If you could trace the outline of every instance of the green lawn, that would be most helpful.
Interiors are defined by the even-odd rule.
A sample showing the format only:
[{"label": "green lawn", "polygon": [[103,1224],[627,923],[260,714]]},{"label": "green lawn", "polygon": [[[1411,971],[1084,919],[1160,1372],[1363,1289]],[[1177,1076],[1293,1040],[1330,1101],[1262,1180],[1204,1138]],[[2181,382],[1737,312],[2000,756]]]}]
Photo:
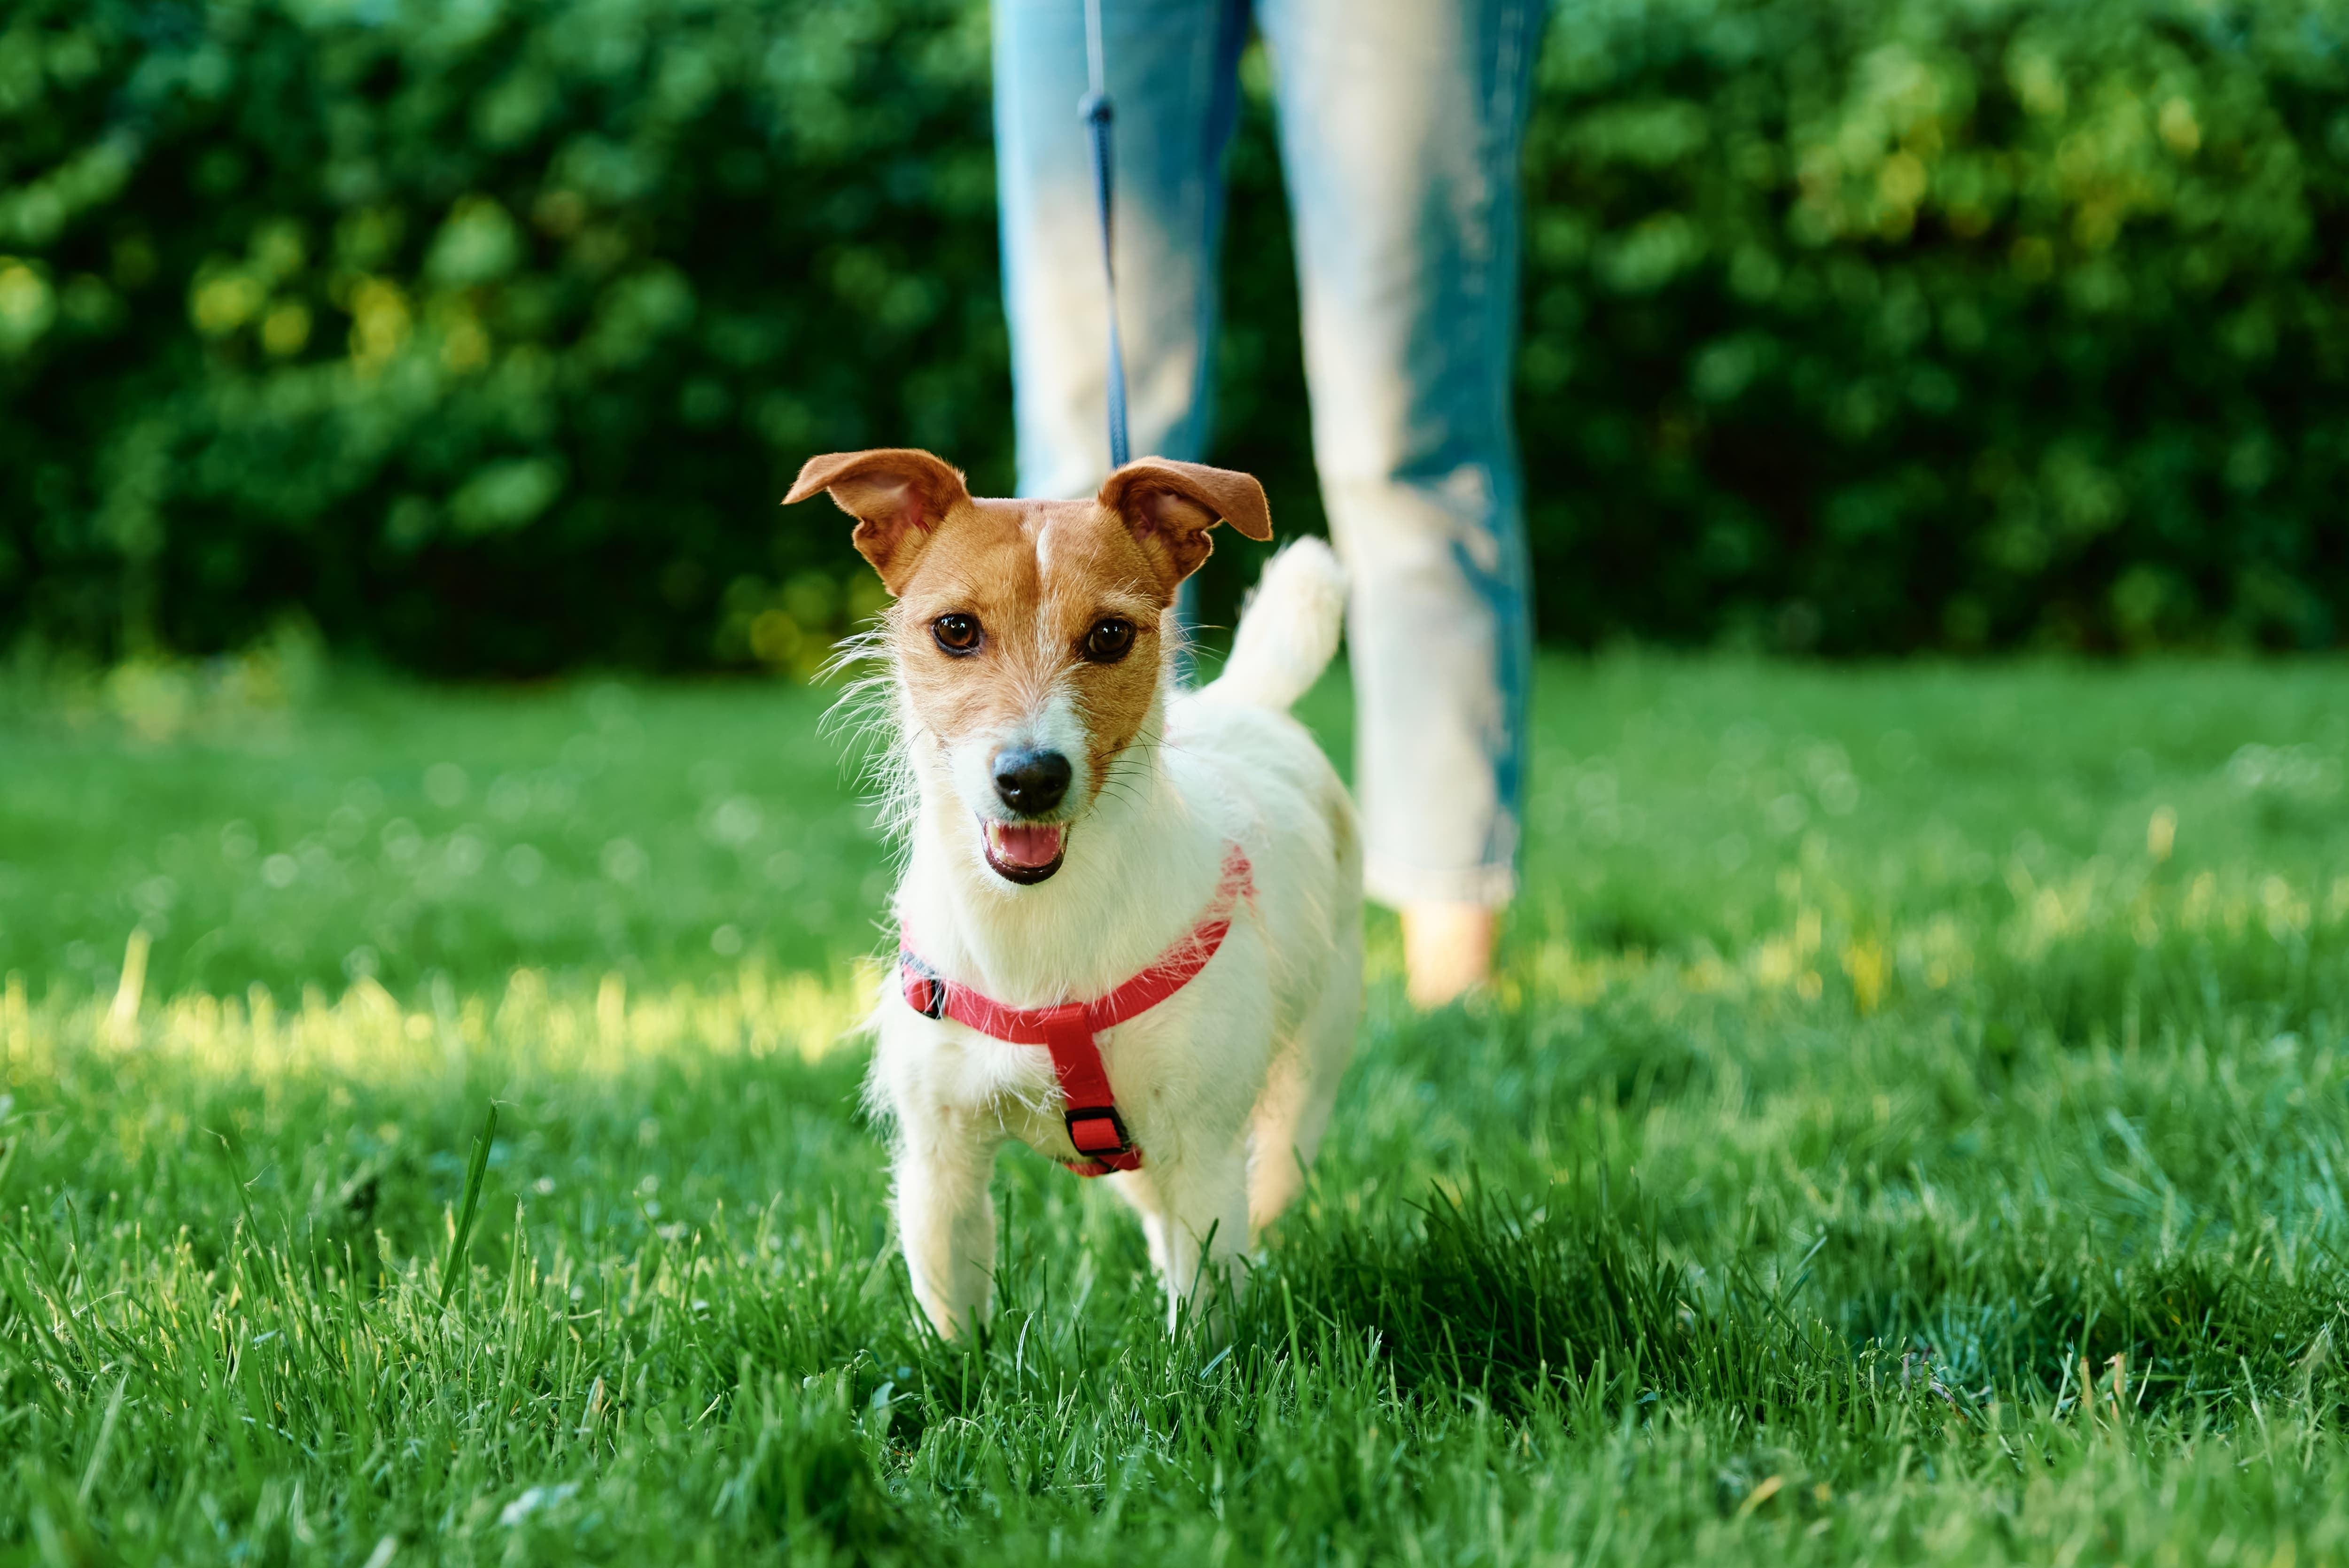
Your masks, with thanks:
[{"label": "green lawn", "polygon": [[[860,965],[874,953],[887,856],[818,721],[823,696],[781,686],[609,685],[436,693],[342,676],[289,707],[249,671],[8,696],[0,724],[0,1563],[817,1561],[2306,1563],[2349,1560],[2349,667],[2334,662],[1834,669],[1628,658],[1543,665],[1528,881],[1494,998],[1423,1018],[1402,1006],[1392,924],[1374,923],[1369,1023],[1310,1199],[1275,1233],[1226,1346],[1164,1336],[1139,1234],[1111,1195],[1021,1151],[1005,1157],[999,1316],[969,1352],[918,1334],[886,1233],[881,1144],[858,1108]],[[1342,748],[1346,694],[1332,682],[1309,708]],[[497,1131],[471,1206],[467,1161],[492,1100]]]}]

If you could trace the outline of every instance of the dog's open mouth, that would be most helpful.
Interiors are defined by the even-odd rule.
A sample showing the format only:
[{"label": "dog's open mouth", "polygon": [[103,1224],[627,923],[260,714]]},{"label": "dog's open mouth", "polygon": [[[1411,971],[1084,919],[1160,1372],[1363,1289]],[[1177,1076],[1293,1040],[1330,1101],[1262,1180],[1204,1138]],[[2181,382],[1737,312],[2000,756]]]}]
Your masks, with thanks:
[{"label": "dog's open mouth", "polygon": [[984,822],[985,854],[991,870],[1014,883],[1033,884],[1050,878],[1061,867],[1065,851],[1066,829],[1060,824],[1019,824],[989,820]]}]

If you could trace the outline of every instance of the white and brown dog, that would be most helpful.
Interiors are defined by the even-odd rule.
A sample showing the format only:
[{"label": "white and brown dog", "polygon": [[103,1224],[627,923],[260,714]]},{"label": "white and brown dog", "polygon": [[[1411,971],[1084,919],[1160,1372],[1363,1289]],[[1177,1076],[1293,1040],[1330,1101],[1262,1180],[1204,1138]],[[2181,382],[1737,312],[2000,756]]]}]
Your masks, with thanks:
[{"label": "white and brown dog", "polygon": [[996,1150],[1016,1137],[1085,1175],[1102,1175],[1140,1212],[1173,1319],[1216,1273],[1232,1279],[1255,1238],[1299,1192],[1353,1046],[1361,992],[1361,857],[1351,801],[1322,752],[1288,712],[1334,652],[1345,598],[1340,565],[1318,541],[1295,543],[1268,564],[1219,680],[1193,692],[1176,683],[1176,587],[1207,557],[1219,519],[1257,541],[1271,537],[1263,490],[1247,475],[1154,458],[1125,464],[1088,501],[973,500],[958,472],[926,451],[885,449],[810,460],[787,500],[826,490],[857,522],[853,539],[895,599],[869,638],[907,856],[895,898],[902,961],[880,998],[872,1094],[895,1120],[897,1220],[916,1297],[941,1334],[966,1334],[988,1311],[997,1228],[988,1184]]}]

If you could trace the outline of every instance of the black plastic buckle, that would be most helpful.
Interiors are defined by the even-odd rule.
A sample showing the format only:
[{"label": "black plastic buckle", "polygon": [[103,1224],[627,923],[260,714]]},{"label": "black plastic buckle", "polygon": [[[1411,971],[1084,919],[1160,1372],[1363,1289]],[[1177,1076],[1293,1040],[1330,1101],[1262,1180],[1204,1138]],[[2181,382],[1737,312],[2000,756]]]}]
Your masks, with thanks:
[{"label": "black plastic buckle", "polygon": [[[1071,1109],[1066,1111],[1064,1119],[1072,1144],[1081,1159],[1102,1160],[1125,1156],[1133,1151],[1131,1137],[1114,1106]],[[1117,1137],[1116,1147],[1104,1150],[1090,1149],[1075,1136],[1077,1126],[1081,1121],[1105,1120],[1110,1123]]]},{"label": "black plastic buckle", "polygon": [[916,963],[908,960],[905,966],[911,982],[905,989],[908,1003],[922,1016],[933,1020],[942,1019],[947,1013],[947,989],[946,982]]}]

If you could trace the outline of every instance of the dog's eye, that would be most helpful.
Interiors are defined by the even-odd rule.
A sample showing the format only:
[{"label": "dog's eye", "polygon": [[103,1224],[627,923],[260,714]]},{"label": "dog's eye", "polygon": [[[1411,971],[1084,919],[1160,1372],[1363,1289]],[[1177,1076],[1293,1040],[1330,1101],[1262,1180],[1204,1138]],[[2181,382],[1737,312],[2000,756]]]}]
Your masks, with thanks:
[{"label": "dog's eye", "polygon": [[950,614],[939,617],[931,624],[934,638],[942,650],[956,656],[967,655],[977,651],[981,641],[981,629],[976,618],[965,614]]},{"label": "dog's eye", "polygon": [[1123,658],[1132,647],[1135,628],[1132,623],[1122,618],[1107,617],[1097,622],[1089,631],[1083,648],[1088,660],[1099,663],[1113,663]]}]

